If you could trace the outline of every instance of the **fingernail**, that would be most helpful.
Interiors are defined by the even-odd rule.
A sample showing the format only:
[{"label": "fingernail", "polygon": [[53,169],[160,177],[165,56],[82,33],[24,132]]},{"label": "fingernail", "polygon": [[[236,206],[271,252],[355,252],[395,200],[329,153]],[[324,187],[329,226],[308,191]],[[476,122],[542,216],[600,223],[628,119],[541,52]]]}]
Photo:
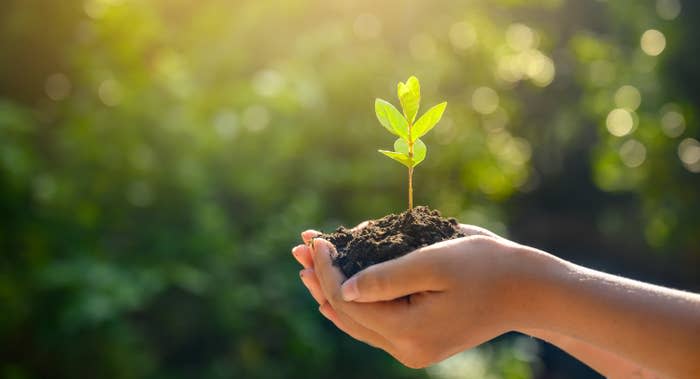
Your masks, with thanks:
[{"label": "fingernail", "polygon": [[291,251],[292,255],[294,255],[296,257],[298,254],[298,252],[300,248],[300,246],[295,246]]},{"label": "fingernail", "polygon": [[314,240],[322,235],[321,233],[314,233],[314,235],[310,237],[309,242],[307,244],[308,246],[313,247]]},{"label": "fingernail", "polygon": [[360,297],[359,290],[357,285],[357,281],[354,276],[343,283],[341,287],[341,293],[343,300],[348,301],[352,301]]}]

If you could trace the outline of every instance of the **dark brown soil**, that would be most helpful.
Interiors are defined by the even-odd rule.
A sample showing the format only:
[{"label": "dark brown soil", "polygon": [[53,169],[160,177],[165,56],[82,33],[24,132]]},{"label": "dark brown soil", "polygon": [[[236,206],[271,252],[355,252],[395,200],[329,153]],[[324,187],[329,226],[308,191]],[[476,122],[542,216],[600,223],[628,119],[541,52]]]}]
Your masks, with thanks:
[{"label": "dark brown soil", "polygon": [[410,211],[406,211],[398,215],[390,214],[380,219],[368,221],[367,226],[356,230],[340,227],[333,233],[324,234],[320,236],[334,244],[337,251],[331,254],[334,262],[348,278],[368,266],[402,256],[416,249],[442,241],[466,236],[460,231],[458,222],[454,218],[444,219],[438,211],[423,206],[419,206]]}]

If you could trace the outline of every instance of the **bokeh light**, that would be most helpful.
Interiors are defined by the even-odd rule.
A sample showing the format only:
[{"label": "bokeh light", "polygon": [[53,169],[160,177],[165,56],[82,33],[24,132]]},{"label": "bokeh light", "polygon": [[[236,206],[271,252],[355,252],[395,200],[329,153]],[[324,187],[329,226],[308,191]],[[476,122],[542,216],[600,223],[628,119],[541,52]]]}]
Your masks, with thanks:
[{"label": "bokeh light", "polygon": [[220,137],[226,139],[230,139],[234,137],[237,132],[239,124],[239,119],[237,113],[232,110],[223,110],[216,114],[213,121],[213,125]]},{"label": "bokeh light", "polygon": [[271,117],[268,110],[264,105],[259,104],[255,104],[246,108],[243,113],[241,119],[242,119],[242,123],[249,131],[253,132],[257,132],[262,130],[266,128],[270,122]]},{"label": "bokeh light", "polygon": [[619,153],[620,157],[622,161],[627,167],[634,168],[641,166],[644,162],[647,154],[647,150],[645,146],[639,140],[631,139],[626,141],[620,146]]},{"label": "bokeh light", "polygon": [[623,108],[633,113],[640,105],[642,100],[641,95],[638,89],[630,85],[626,85],[619,88],[616,92],[614,98],[615,105],[620,108]]},{"label": "bokeh light", "polygon": [[656,9],[657,13],[662,19],[667,20],[674,20],[680,15],[682,7],[680,1],[681,0],[656,0]]},{"label": "bokeh light", "polygon": [[685,138],[679,143],[678,148],[678,156],[686,168],[690,171],[695,173],[700,172],[700,142],[693,138]]},{"label": "bokeh light", "polygon": [[526,25],[519,23],[508,25],[506,32],[506,41],[511,48],[516,51],[523,51],[537,47],[537,36],[533,30]]},{"label": "bokeh light", "polygon": [[480,87],[473,91],[472,98],[472,106],[475,111],[481,114],[486,115],[490,114],[497,110],[499,105],[499,96],[497,92],[491,88],[487,87]]},{"label": "bokeh light", "polygon": [[642,50],[649,56],[657,56],[661,54],[664,50],[666,46],[666,39],[663,33],[654,29],[650,29],[645,31],[642,35],[640,42]]},{"label": "bokeh light", "polygon": [[120,104],[123,98],[123,89],[119,82],[113,79],[107,79],[100,83],[98,90],[98,94],[100,99],[104,105],[109,106],[116,106]]},{"label": "bokeh light", "polygon": [[46,81],[45,88],[46,94],[51,100],[58,101],[62,100],[69,96],[71,91],[71,83],[69,79],[65,74],[60,73],[56,73],[49,76]]},{"label": "bokeh light", "polygon": [[685,119],[679,107],[673,104],[666,104],[661,111],[661,127],[663,131],[668,137],[675,138],[682,135],[686,128]]},{"label": "bokeh light", "polygon": [[530,50],[526,60],[527,64],[526,74],[527,74],[537,86],[544,87],[548,86],[554,79],[556,70],[552,59],[543,54],[539,51],[535,50]]},{"label": "bokeh light", "polygon": [[632,113],[625,109],[617,108],[609,112],[606,121],[606,125],[607,129],[613,136],[620,137],[624,136],[630,133],[634,129],[635,123]]},{"label": "bokeh light", "polygon": [[283,90],[285,83],[284,77],[277,71],[269,69],[258,71],[253,78],[252,86],[258,95],[265,97],[273,97],[279,94]]},{"label": "bokeh light", "polygon": [[472,25],[465,21],[461,21],[454,24],[450,27],[449,34],[449,38],[452,45],[455,49],[462,50],[466,50],[474,46],[477,41],[477,34],[475,29]]}]

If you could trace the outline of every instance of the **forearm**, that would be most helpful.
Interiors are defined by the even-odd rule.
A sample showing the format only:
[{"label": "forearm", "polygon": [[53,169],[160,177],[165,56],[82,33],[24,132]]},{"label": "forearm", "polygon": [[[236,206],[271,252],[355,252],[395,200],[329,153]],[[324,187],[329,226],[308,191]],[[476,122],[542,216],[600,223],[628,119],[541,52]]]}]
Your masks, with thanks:
[{"label": "forearm", "polygon": [[541,329],[572,337],[616,354],[630,361],[644,363],[646,367],[672,377],[685,378],[700,378],[700,364],[697,360],[700,352],[700,296],[621,278],[588,269],[566,262],[547,254],[529,249],[520,252],[523,259],[519,259],[512,286],[512,293],[519,294],[511,299],[516,324],[522,329]]},{"label": "forearm", "polygon": [[587,365],[591,368],[607,378],[615,379],[620,378],[663,379],[664,377],[659,374],[636,363],[623,358],[618,355],[580,340],[546,330],[536,329],[523,329],[521,332],[545,341],[556,346]]}]

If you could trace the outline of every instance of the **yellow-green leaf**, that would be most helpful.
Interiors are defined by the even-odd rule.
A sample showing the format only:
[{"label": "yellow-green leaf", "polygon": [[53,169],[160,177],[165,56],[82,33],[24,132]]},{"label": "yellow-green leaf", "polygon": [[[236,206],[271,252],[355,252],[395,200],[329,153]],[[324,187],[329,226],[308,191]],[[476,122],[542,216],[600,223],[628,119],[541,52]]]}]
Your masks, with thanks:
[{"label": "yellow-green leaf", "polygon": [[443,114],[447,104],[447,102],[443,102],[433,107],[420,117],[418,121],[413,125],[411,137],[414,139],[417,139],[424,135],[434,127],[440,120]]},{"label": "yellow-green leaf", "polygon": [[[423,141],[418,139],[414,142],[413,151],[413,158],[410,159],[412,163],[412,167],[415,167],[425,159],[427,152],[427,148]],[[407,157],[409,157],[409,147],[407,142],[400,138],[395,141],[394,145],[394,149],[396,152],[404,154]]]},{"label": "yellow-green leaf", "polygon": [[425,158],[427,154],[427,148],[423,141],[419,139],[416,139],[414,143],[413,150],[413,159],[412,159],[414,167],[421,163]]},{"label": "yellow-green leaf", "polygon": [[401,153],[408,155],[409,151],[408,143],[404,139],[398,138],[394,143],[394,150]]},{"label": "yellow-green leaf", "polygon": [[379,121],[387,130],[393,134],[403,138],[408,138],[408,123],[404,117],[393,105],[386,101],[381,99],[375,99],[375,109],[376,115]]},{"label": "yellow-green leaf", "polygon": [[397,91],[400,102],[403,109],[403,113],[409,123],[413,123],[419,110],[420,102],[420,85],[418,80],[415,76],[411,76],[405,83],[399,82]]},{"label": "yellow-green leaf", "polygon": [[377,150],[381,153],[406,166],[407,167],[412,167],[412,162],[408,155],[403,153],[383,150]]}]

